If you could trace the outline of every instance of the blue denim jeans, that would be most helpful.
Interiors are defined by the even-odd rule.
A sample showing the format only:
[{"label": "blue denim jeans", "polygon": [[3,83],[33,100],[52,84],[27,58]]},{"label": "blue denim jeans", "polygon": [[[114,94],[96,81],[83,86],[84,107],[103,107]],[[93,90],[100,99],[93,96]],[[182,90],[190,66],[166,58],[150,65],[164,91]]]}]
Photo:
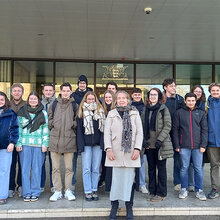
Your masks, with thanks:
[{"label": "blue denim jeans", "polygon": [[7,152],[7,149],[1,149],[0,152],[0,199],[6,199],[8,198],[9,182],[10,171],[12,159],[12,152]]},{"label": "blue denim jeans", "polygon": [[52,178],[52,163],[51,156],[50,152],[43,153],[45,154],[45,159],[43,163],[42,169],[41,180],[41,188],[44,188],[45,187],[46,177],[46,169],[45,165],[46,161],[46,155],[48,155],[49,163],[49,169],[50,181],[50,185],[51,189],[53,187]]},{"label": "blue denim jeans", "polygon": [[41,192],[40,183],[41,185],[41,178],[42,166],[45,159],[45,153],[42,153],[42,149],[41,147],[23,146],[22,147],[22,151],[19,153],[21,166],[22,172],[22,185],[23,197],[28,196],[39,196]]},{"label": "blue denim jeans", "polygon": [[203,160],[203,153],[200,152],[200,149],[186,149],[182,148],[180,151],[181,168],[180,170],[181,188],[188,188],[188,175],[191,158],[192,156],[192,160],[194,171],[195,189],[195,191],[198,191],[200,188],[202,191],[203,187],[203,168],[202,164]]},{"label": "blue denim jeans", "polygon": [[100,146],[85,146],[84,148],[84,152],[81,153],[82,157],[83,182],[84,188],[84,192],[87,193],[92,193],[92,191],[97,191],[98,186],[99,174],[99,170],[101,162],[102,154],[102,148],[101,150]]},{"label": "blue denim jeans", "polygon": [[139,169],[139,185],[140,187],[145,186],[146,186],[146,155],[145,153],[141,159],[141,167]]},{"label": "blue denim jeans", "polygon": [[73,163],[73,171],[72,186],[74,186],[75,185],[77,180],[76,179],[76,174],[77,166],[78,152],[74,152]]},{"label": "blue denim jeans", "polygon": [[188,174],[188,186],[194,186],[195,185],[194,178],[194,171],[193,164],[191,161],[190,164]]}]

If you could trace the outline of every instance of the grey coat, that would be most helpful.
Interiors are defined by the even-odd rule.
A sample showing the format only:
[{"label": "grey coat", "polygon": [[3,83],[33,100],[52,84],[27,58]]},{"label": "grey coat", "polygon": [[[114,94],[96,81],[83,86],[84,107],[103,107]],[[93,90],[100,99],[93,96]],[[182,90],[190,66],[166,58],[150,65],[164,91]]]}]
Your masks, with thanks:
[{"label": "grey coat", "polygon": [[[162,143],[162,145],[159,150],[158,155],[158,160],[161,160],[169,158],[173,156],[173,148],[170,136],[171,126],[171,119],[169,111],[165,104],[162,104],[159,109],[156,118],[156,134],[157,140],[161,141]],[[146,108],[145,106],[141,116],[141,117],[143,125],[143,131],[144,135],[143,144],[143,148],[145,148],[149,146],[148,141],[150,141],[146,139],[145,120],[145,116]]]}]

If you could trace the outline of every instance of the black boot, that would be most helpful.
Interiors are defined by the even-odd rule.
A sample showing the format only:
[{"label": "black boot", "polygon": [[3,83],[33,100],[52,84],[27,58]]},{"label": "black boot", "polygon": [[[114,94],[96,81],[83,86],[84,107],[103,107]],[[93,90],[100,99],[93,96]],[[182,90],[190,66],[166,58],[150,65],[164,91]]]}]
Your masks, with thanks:
[{"label": "black boot", "polygon": [[125,202],[126,208],[126,219],[129,220],[133,220],[133,212],[132,208],[133,204],[130,202]]},{"label": "black boot", "polygon": [[110,214],[109,219],[112,220],[116,220],[116,216],[119,204],[118,200],[114,200],[116,201],[111,201],[111,205],[112,205]]}]

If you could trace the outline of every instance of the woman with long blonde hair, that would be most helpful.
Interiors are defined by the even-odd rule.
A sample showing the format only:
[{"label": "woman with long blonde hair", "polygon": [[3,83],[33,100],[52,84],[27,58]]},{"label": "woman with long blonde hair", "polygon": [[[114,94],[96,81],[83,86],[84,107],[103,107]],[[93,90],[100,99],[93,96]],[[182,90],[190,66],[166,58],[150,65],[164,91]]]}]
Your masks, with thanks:
[{"label": "woman with long blonde hair", "polygon": [[82,157],[83,182],[84,188],[85,197],[86,201],[93,201],[91,200],[97,201],[99,198],[97,194],[98,183],[99,177],[99,169],[101,162],[102,154],[102,150],[104,146],[103,139],[105,116],[104,111],[95,93],[89,90],[85,95],[79,107],[77,121],[77,142],[78,152],[81,153]]}]

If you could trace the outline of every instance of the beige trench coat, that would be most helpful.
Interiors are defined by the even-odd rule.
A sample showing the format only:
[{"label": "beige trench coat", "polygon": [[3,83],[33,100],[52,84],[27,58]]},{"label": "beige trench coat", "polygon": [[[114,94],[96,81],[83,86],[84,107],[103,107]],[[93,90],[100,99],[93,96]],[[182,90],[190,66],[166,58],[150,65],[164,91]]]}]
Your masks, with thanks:
[{"label": "beige trench coat", "polygon": [[132,139],[131,152],[129,153],[125,153],[125,152],[121,150],[121,146],[122,136],[123,125],[122,123],[123,121],[118,112],[115,108],[108,113],[108,116],[106,120],[104,134],[104,139],[105,149],[110,148],[112,148],[113,152],[115,156],[115,160],[112,161],[108,159],[107,155],[106,158],[105,166],[116,167],[139,167],[141,166],[140,159],[140,155],[139,158],[135,160],[131,160],[132,155],[134,150],[134,148],[141,150],[142,149],[143,135],[143,131],[141,119],[137,110],[132,110],[131,109],[130,114],[132,129]]}]

